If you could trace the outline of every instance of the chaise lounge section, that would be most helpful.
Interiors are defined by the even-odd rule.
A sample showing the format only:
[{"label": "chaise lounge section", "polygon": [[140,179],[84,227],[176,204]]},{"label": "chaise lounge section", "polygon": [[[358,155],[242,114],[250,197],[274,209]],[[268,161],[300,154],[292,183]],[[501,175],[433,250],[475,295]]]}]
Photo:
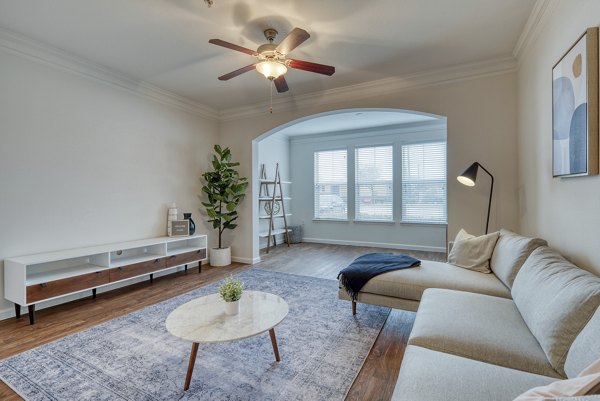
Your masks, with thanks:
[{"label": "chaise lounge section", "polygon": [[[465,269],[448,263],[423,260],[421,266],[384,273],[371,279],[358,294],[356,302],[391,307],[416,312],[424,292],[427,288],[438,288],[470,292],[511,299],[510,287],[519,269],[533,250],[541,246],[547,245],[546,241],[536,238],[528,238],[503,229],[495,246],[490,263],[492,274],[486,274],[476,271]],[[340,283],[338,298],[353,301]]]}]

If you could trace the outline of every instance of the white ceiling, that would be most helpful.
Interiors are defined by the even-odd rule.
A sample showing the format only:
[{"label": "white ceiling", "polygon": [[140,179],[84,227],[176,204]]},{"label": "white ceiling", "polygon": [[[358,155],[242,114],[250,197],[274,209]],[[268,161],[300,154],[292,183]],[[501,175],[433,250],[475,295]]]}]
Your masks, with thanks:
[{"label": "white ceiling", "polygon": [[269,82],[253,70],[227,82],[217,81],[218,76],[252,63],[254,59],[250,56],[208,44],[209,38],[218,38],[254,49],[265,41],[262,32],[266,27],[273,27],[280,31],[279,40],[294,27],[301,27],[311,33],[311,38],[291,53],[291,57],[336,66],[336,72],[331,78],[293,69],[286,75],[291,91],[274,96],[291,96],[351,85],[373,80],[483,60],[509,56],[533,7],[535,0],[261,0],[230,1],[216,0],[213,8],[207,8],[203,0],[0,0],[0,26],[112,69],[135,79],[144,81],[220,110],[261,102],[269,99]]},{"label": "white ceiling", "polygon": [[431,122],[441,118],[412,112],[388,111],[363,111],[353,110],[347,112],[337,113],[311,118],[307,120],[296,123],[277,132],[277,135],[284,135],[289,137],[336,132],[345,132],[353,130],[375,128],[408,124]]}]

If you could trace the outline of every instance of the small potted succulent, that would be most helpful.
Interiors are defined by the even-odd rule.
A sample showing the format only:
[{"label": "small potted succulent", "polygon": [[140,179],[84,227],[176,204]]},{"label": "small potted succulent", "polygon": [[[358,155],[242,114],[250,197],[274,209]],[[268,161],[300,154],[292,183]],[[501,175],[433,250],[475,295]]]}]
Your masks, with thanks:
[{"label": "small potted succulent", "polygon": [[238,279],[234,279],[231,275],[231,277],[225,279],[219,287],[219,293],[225,302],[225,313],[228,315],[235,315],[239,313],[240,307],[239,302],[243,293],[244,285],[242,281]]}]

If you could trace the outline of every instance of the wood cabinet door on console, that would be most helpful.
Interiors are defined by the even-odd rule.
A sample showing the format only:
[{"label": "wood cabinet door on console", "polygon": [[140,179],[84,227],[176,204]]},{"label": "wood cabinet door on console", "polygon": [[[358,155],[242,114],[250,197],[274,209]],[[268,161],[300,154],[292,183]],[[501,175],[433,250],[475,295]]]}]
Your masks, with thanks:
[{"label": "wood cabinet door on console", "polygon": [[110,281],[113,282],[145,274],[149,274],[154,272],[165,268],[165,258],[158,258],[152,260],[129,265],[123,266],[118,268],[110,269]]},{"label": "wood cabinet door on console", "polygon": [[105,270],[97,272],[85,274],[73,277],[52,281],[45,283],[27,286],[27,302],[30,303],[50,298],[61,295],[67,294],[81,290],[92,288],[109,283],[109,272]]},{"label": "wood cabinet door on console", "polygon": [[166,259],[167,267],[171,267],[178,266],[184,264],[195,262],[206,258],[206,249],[198,249],[200,250],[189,252],[183,253],[175,255],[169,256]]}]

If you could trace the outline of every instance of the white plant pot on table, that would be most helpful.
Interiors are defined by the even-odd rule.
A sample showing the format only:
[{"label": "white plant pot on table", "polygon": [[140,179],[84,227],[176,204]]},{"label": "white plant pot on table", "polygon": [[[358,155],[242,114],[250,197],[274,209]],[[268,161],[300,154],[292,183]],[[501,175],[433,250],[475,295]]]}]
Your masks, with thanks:
[{"label": "white plant pot on table", "polygon": [[225,248],[211,248],[210,253],[210,266],[226,266],[231,264],[231,247]]},{"label": "white plant pot on table", "polygon": [[238,301],[229,302],[225,302],[225,314],[228,315],[236,315],[239,313],[240,307],[240,300],[236,300]]}]

